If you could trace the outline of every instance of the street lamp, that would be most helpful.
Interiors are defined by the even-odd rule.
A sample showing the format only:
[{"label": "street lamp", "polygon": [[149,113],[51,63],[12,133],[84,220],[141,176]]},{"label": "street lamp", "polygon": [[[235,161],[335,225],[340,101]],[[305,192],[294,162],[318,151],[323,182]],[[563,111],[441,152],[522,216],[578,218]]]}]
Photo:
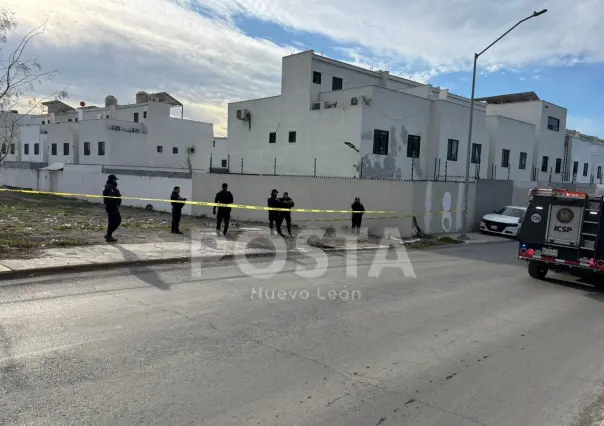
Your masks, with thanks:
[{"label": "street lamp", "polygon": [[537,17],[547,12],[547,8],[537,12],[533,12],[533,14],[521,20],[512,27],[487,47],[479,53],[474,54],[473,72],[471,98],[470,109],[469,126],[465,175],[464,186],[463,205],[462,228],[459,239],[468,239],[467,234],[467,218],[469,182],[469,178],[471,158],[471,143],[473,119],[473,111],[475,92],[476,69],[477,65],[477,59],[484,53],[504,37],[518,26],[529,19]]}]

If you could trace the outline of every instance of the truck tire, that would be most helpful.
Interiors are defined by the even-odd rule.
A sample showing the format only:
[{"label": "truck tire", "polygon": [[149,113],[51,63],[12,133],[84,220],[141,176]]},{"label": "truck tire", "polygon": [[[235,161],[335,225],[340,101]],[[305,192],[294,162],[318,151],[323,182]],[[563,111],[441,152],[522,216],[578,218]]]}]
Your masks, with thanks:
[{"label": "truck tire", "polygon": [[530,276],[530,277],[541,280],[544,279],[547,273],[547,269],[533,262],[529,262],[528,268],[528,272]]}]

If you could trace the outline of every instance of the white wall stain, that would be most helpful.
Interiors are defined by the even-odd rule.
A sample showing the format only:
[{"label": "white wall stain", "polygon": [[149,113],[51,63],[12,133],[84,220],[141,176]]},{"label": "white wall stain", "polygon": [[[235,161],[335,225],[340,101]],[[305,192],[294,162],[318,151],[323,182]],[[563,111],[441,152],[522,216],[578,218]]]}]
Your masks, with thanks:
[{"label": "white wall stain", "polygon": [[456,222],[455,226],[457,231],[461,230],[462,224],[462,217],[463,213],[461,210],[463,207],[463,199],[464,183],[460,182],[458,185],[458,191],[456,207],[457,212],[455,213]]},{"label": "white wall stain", "polygon": [[[424,197],[425,203],[425,213],[432,212],[432,190],[433,182],[427,182],[426,186],[425,199]],[[430,227],[432,219],[432,215],[426,214],[424,217],[424,232],[429,233],[431,228]]]},{"label": "white wall stain", "polygon": [[442,228],[444,232],[450,232],[452,225],[452,215],[450,211],[451,209],[451,192],[445,192],[442,201],[442,209],[443,211],[441,221]]}]

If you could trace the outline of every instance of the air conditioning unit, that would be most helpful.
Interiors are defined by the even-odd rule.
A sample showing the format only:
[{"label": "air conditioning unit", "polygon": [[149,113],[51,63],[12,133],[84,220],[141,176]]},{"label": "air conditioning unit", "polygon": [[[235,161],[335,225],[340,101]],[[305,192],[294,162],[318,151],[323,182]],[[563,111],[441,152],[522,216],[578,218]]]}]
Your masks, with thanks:
[{"label": "air conditioning unit", "polygon": [[337,107],[337,102],[329,103],[331,102],[326,101],[324,104],[324,108],[329,109],[329,108],[333,108]]},{"label": "air conditioning unit", "polygon": [[140,133],[140,129],[134,129],[134,133]]},{"label": "air conditioning unit", "polygon": [[119,131],[121,130],[121,127],[116,125],[115,127],[114,125],[114,130]]},{"label": "air conditioning unit", "polygon": [[193,154],[196,152],[196,148],[193,146],[194,147],[189,147],[187,150],[188,153]]},{"label": "air conditioning unit", "polygon": [[236,115],[237,119],[240,119],[241,121],[242,117],[242,110],[237,110]]},{"label": "air conditioning unit", "polygon": [[321,103],[319,102],[313,102],[311,105],[311,110],[320,110],[321,106]]},{"label": "air conditioning unit", "polygon": [[358,105],[358,98],[356,97],[352,97],[351,100],[351,105],[355,106]]}]

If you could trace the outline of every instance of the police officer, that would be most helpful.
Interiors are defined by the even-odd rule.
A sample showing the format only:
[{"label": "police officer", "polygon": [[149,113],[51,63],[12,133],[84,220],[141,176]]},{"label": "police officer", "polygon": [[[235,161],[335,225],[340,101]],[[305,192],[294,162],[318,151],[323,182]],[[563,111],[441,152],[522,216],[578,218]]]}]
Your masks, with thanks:
[{"label": "police officer", "polygon": [[290,211],[280,211],[278,226],[279,231],[280,227],[284,220],[286,221],[288,233],[290,237],[292,236],[291,227],[291,208],[293,208],[294,204],[293,200],[289,197],[288,192],[284,192],[282,197],[279,199],[280,207],[286,209],[290,210]]},{"label": "police officer", "polygon": [[[221,230],[221,224],[224,219],[224,226],[223,235],[226,236],[230,220],[231,207],[218,207],[218,214],[216,210],[217,208],[215,205],[213,209],[213,214],[216,215],[217,222],[216,229],[218,234]],[[228,190],[228,186],[225,182],[222,185],[222,190],[216,194],[215,200],[214,202],[218,204],[232,204],[234,200],[232,193]]]},{"label": "police officer", "polygon": [[181,216],[182,209],[185,204],[181,202],[174,202],[177,201],[186,201],[187,199],[180,196],[180,186],[175,186],[172,193],[170,199],[174,201],[171,203],[172,207],[172,216],[171,233],[176,234],[182,234],[179,227]]},{"label": "police officer", "polygon": [[[362,221],[362,217],[364,213],[365,209],[363,205],[360,201],[360,197],[356,197],[351,207],[351,208],[355,213],[352,213],[352,229],[353,233],[358,234],[360,233],[360,229]],[[361,212],[357,214],[356,212]]]},{"label": "police officer", "polygon": [[[119,210],[121,203],[121,198],[104,198],[104,204],[106,212],[108,216],[108,224],[105,238],[106,242],[114,242],[118,241],[113,237],[113,234],[121,224],[121,216]],[[121,197],[121,194],[117,187],[118,178],[114,175],[109,175],[103,191],[103,197]]]},{"label": "police officer", "polygon": [[[282,236],[280,224],[279,215],[280,211],[276,210],[269,210],[268,214],[269,218],[269,226],[271,235],[274,235],[274,231],[273,224],[276,224],[277,233]],[[275,188],[271,192],[271,196],[267,200],[267,204],[269,208],[280,208],[281,206],[280,202],[277,196],[279,192]]]}]

